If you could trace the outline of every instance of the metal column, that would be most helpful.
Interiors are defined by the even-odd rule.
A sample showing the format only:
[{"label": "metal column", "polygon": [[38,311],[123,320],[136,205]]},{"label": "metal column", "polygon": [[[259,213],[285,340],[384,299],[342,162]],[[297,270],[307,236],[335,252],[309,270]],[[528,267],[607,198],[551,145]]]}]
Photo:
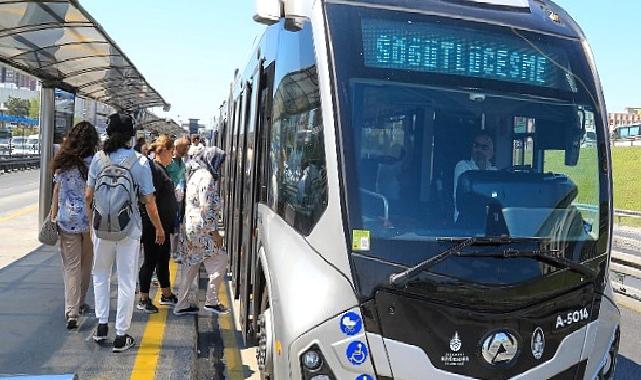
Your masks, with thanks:
[{"label": "metal column", "polygon": [[52,194],[52,174],[49,168],[54,154],[54,147],[53,142],[55,122],[55,92],[53,87],[43,85],[41,92],[40,125],[40,144],[41,148],[40,163],[39,211],[39,227],[49,212],[51,204]]}]

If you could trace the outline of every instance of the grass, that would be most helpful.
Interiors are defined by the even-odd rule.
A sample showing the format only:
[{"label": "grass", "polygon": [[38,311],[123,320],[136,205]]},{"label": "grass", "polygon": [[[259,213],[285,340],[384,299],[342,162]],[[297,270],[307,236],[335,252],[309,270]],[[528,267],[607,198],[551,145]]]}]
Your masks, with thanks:
[{"label": "grass", "polygon": [[[614,209],[641,211],[641,147],[612,147],[612,155],[614,190]],[[579,193],[577,197],[577,203],[595,204],[597,193],[596,149],[583,148],[579,162],[576,166],[564,166],[564,151],[547,151],[545,158],[545,170],[568,175],[579,186]],[[641,221],[637,218],[621,218],[621,224],[635,226],[641,226]],[[620,221],[615,217],[615,222]]]}]

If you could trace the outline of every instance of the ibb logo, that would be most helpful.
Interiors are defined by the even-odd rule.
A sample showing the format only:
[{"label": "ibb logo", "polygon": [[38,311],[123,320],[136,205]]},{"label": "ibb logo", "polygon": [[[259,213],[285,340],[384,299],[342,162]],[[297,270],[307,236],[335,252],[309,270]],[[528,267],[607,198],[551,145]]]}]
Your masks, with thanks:
[{"label": "ibb logo", "polygon": [[518,353],[518,341],[515,335],[506,330],[499,330],[491,333],[483,340],[482,347],[482,355],[486,362],[492,365],[508,364],[514,360]]}]

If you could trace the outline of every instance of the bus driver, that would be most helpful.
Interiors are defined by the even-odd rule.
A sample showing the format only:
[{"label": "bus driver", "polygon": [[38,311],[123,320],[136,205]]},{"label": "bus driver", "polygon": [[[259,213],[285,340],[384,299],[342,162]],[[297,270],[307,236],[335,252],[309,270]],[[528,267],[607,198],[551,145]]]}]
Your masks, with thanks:
[{"label": "bus driver", "polygon": [[457,163],[454,173],[454,202],[455,206],[454,221],[458,219],[459,212],[456,206],[456,199],[458,180],[463,173],[472,170],[497,170],[495,166],[491,163],[494,153],[493,141],[491,137],[487,132],[481,131],[475,135],[472,146],[471,159],[467,160],[462,160]]}]

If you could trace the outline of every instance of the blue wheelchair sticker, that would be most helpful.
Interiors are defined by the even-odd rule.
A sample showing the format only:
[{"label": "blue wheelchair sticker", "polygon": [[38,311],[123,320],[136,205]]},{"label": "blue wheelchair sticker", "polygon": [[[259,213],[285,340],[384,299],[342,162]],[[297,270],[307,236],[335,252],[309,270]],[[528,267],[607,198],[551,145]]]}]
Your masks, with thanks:
[{"label": "blue wheelchair sticker", "polygon": [[350,343],[347,348],[346,353],[347,358],[350,363],[354,365],[361,365],[367,360],[368,352],[366,344],[361,341],[357,340]]},{"label": "blue wheelchair sticker", "polygon": [[343,333],[349,336],[352,336],[359,333],[362,328],[362,320],[359,314],[352,312],[348,312],[341,317],[340,322],[340,328]]},{"label": "blue wheelchair sticker", "polygon": [[354,380],[374,380],[374,378],[372,376],[365,374],[361,375],[360,375]]}]

